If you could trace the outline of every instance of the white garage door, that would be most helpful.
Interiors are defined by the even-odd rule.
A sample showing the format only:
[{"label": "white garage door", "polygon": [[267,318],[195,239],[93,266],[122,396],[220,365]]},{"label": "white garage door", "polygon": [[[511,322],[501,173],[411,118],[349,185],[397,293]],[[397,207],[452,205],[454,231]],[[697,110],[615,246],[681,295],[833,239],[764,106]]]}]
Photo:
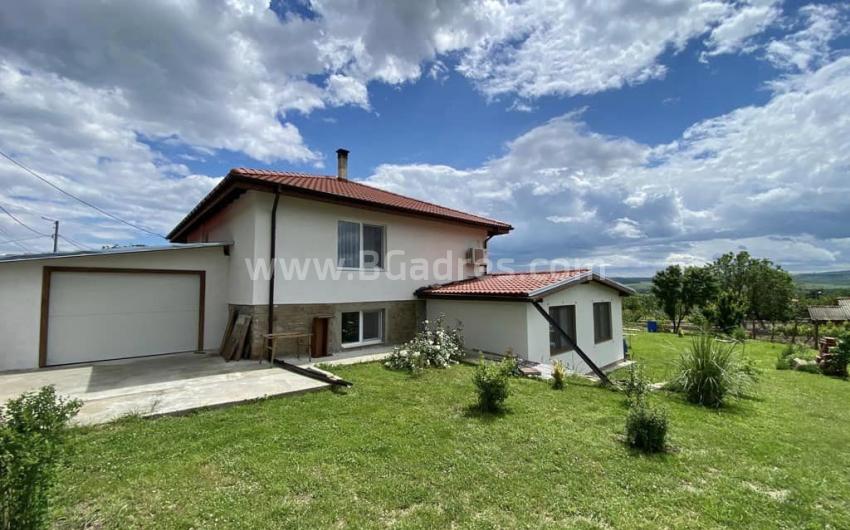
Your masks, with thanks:
[{"label": "white garage door", "polygon": [[99,272],[69,272],[53,271],[50,276],[46,365],[52,365],[105,360],[193,350],[197,349],[200,313],[199,288],[200,277],[195,274]]}]

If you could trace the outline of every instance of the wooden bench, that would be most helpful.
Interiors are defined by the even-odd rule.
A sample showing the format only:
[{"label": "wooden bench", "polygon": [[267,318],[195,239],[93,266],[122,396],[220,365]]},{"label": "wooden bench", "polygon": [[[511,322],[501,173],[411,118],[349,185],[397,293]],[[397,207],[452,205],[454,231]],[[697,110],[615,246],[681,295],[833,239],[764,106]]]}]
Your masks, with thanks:
[{"label": "wooden bench", "polygon": [[266,341],[266,351],[268,355],[268,359],[271,364],[276,357],[277,343],[281,340],[296,340],[296,357],[300,360],[301,341],[306,339],[306,347],[308,358],[310,355],[312,333],[288,332],[283,332],[263,335]]}]

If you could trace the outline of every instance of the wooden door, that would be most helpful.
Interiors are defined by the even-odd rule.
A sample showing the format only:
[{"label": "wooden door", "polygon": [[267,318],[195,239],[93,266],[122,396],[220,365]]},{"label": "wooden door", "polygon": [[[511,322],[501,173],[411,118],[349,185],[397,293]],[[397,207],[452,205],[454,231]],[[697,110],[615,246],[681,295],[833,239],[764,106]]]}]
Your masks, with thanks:
[{"label": "wooden door", "polygon": [[326,318],[317,317],[313,319],[313,325],[311,345],[311,357],[323,357],[328,355],[328,337],[329,319]]}]

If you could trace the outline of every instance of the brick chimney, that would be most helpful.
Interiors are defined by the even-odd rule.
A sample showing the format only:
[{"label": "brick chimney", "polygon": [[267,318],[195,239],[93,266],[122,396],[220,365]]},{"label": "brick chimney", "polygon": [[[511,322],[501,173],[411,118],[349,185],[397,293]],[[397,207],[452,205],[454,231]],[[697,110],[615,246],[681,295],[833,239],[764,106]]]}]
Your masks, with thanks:
[{"label": "brick chimney", "polygon": [[340,180],[347,180],[348,162],[348,157],[349,151],[341,148],[336,151],[338,160],[338,165],[337,178]]}]

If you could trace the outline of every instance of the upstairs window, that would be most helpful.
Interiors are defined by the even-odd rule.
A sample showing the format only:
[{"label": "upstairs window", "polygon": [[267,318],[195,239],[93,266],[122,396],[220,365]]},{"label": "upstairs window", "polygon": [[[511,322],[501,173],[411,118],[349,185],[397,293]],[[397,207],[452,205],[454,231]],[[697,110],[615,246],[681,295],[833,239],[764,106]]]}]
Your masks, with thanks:
[{"label": "upstairs window", "polygon": [[384,265],[385,245],[385,227],[378,225],[373,225],[347,221],[338,221],[338,267],[345,268],[383,269]]},{"label": "upstairs window", "polygon": [[[549,308],[550,315],[567,334],[571,338],[573,345],[576,341],[576,318],[575,305],[566,305],[562,306],[553,306]],[[554,326],[550,326],[550,355],[555,355],[573,350],[573,346],[566,339]]]},{"label": "upstairs window", "polygon": [[612,339],[611,302],[598,302],[593,304],[594,339],[596,343],[604,342]]}]

